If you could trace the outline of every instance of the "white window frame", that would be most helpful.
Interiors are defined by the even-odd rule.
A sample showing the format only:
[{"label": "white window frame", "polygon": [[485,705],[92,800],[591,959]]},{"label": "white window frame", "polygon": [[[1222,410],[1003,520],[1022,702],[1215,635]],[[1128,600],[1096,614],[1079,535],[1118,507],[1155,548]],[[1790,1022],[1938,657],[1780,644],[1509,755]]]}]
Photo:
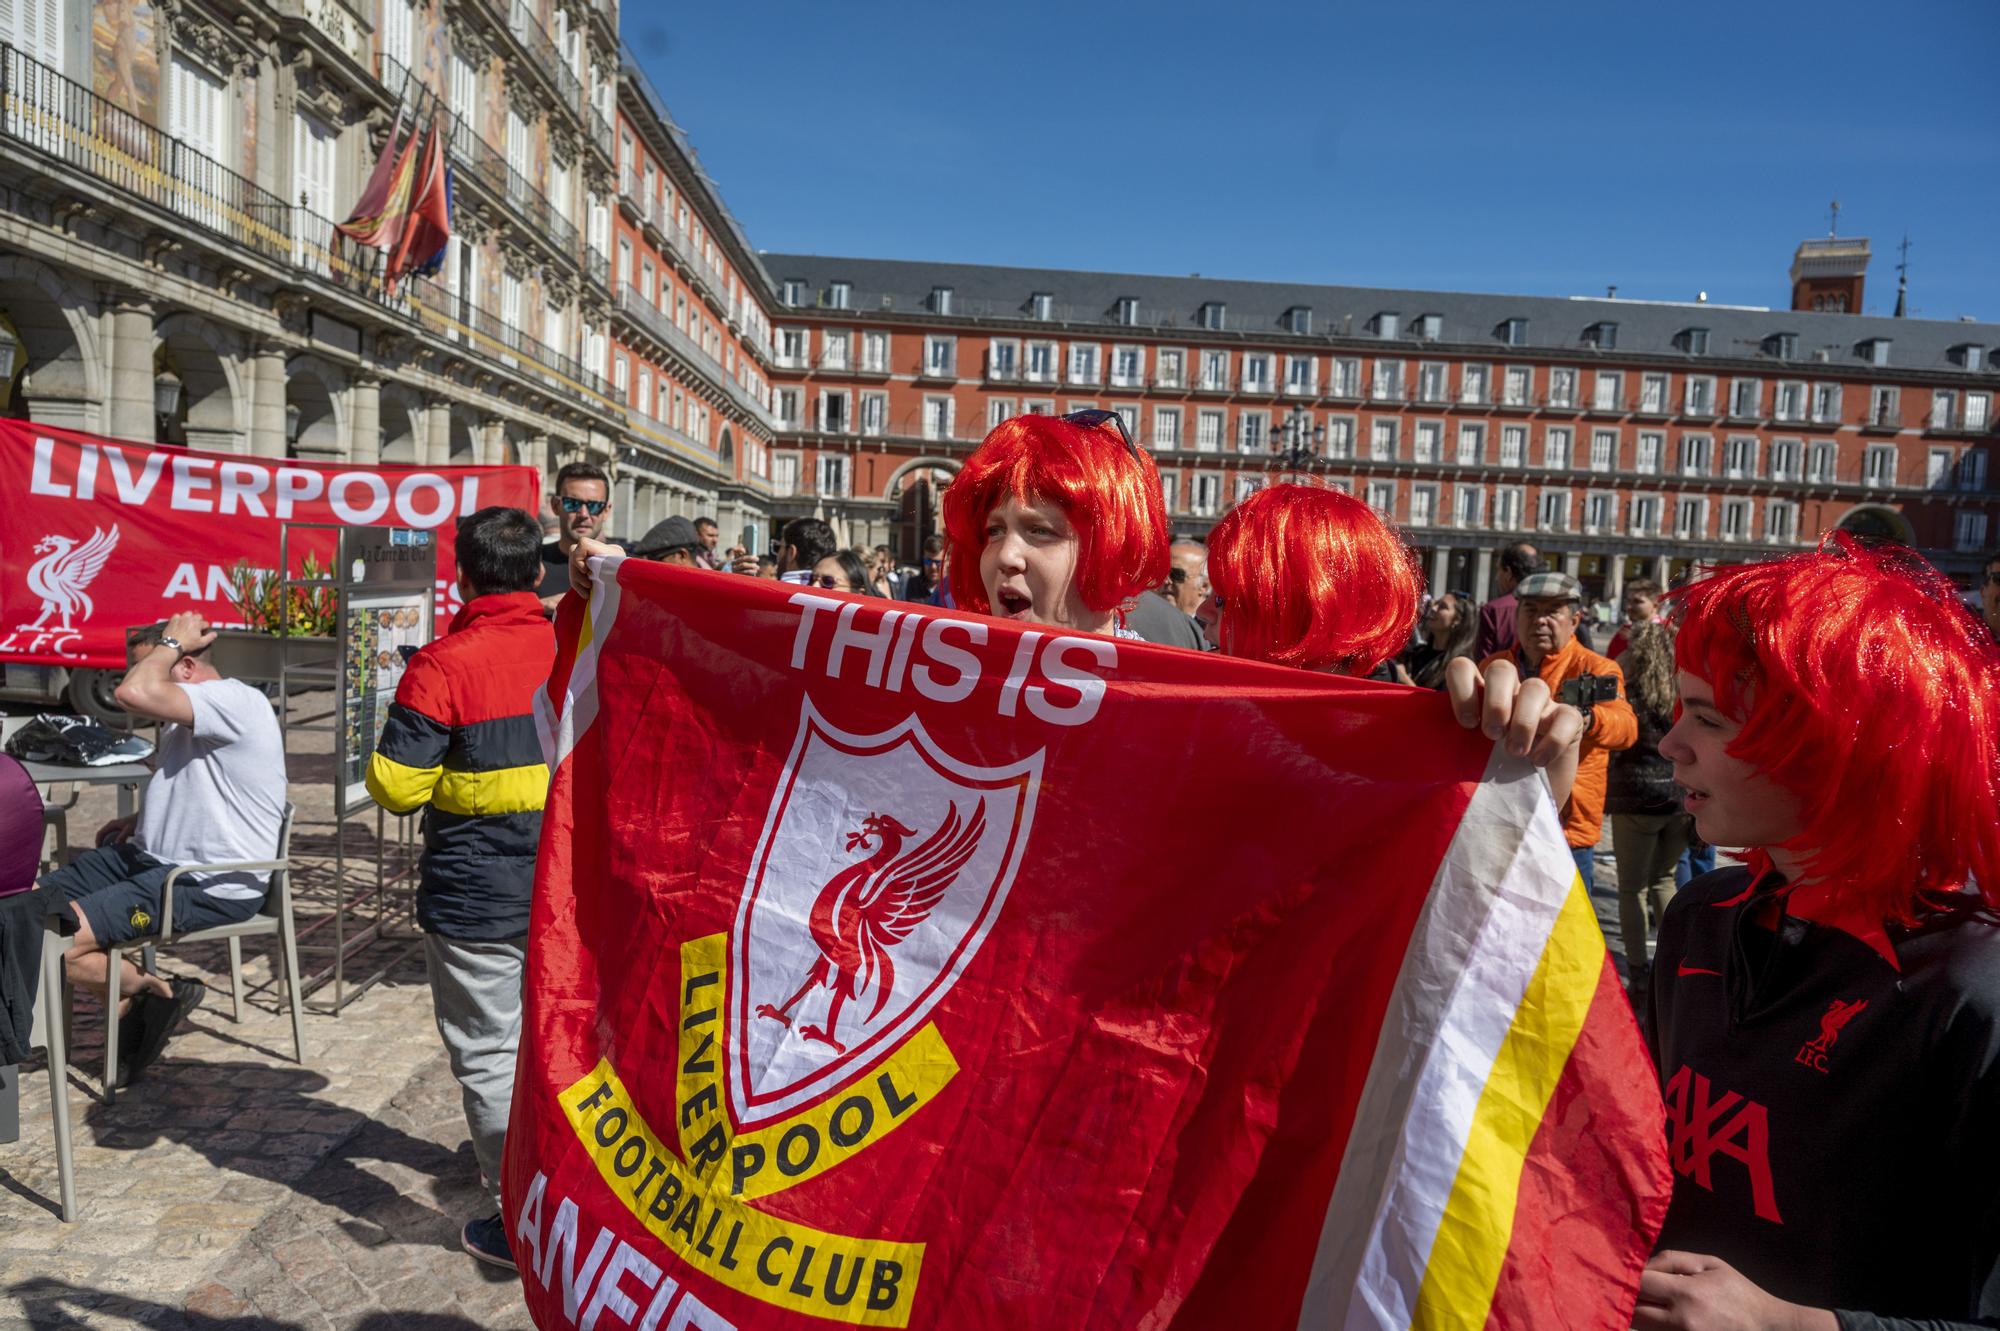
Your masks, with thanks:
[{"label": "white window frame", "polygon": [[1897,472],[1897,450],[1895,444],[1869,444],[1864,451],[1862,479],[1864,485],[1873,488],[1889,488],[1894,486]]},{"label": "white window frame", "polygon": [[1725,440],[1722,473],[1726,479],[1749,479],[1757,476],[1758,452],[1758,437],[1753,435],[1728,435]]},{"label": "white window frame", "polygon": [[1599,370],[1594,373],[1591,403],[1591,410],[1601,412],[1615,412],[1623,410],[1623,372]]},{"label": "white window frame", "polygon": [[1605,533],[1615,534],[1618,530],[1619,508],[1619,496],[1616,491],[1592,490],[1586,492],[1585,498],[1583,528],[1584,533],[1590,535]]},{"label": "white window frame", "polygon": [[1244,352],[1241,358],[1239,391],[1265,394],[1272,392],[1272,355],[1265,352]]},{"label": "white window frame", "polygon": [[1177,406],[1155,406],[1151,439],[1152,447],[1157,450],[1178,450],[1182,443],[1182,410]]},{"label": "white window frame", "polygon": [[1480,486],[1461,483],[1454,486],[1452,513],[1454,526],[1468,529],[1484,526],[1485,511],[1483,490]]},{"label": "white window frame", "polygon": [[1394,416],[1377,416],[1370,419],[1369,460],[1374,461],[1397,461],[1400,446],[1400,419]]},{"label": "white window frame", "polygon": [[1180,388],[1185,386],[1186,352],[1185,348],[1157,348],[1154,357],[1155,369],[1154,378],[1156,386],[1164,388]]},{"label": "white window frame", "polygon": [[1726,497],[1721,500],[1719,512],[1717,535],[1720,540],[1732,543],[1742,543],[1752,539],[1753,533],[1754,506],[1750,499],[1743,497]]},{"label": "white window frame", "polygon": [[1568,532],[1573,504],[1569,488],[1543,486],[1537,499],[1536,529],[1540,531],[1557,532]]},{"label": "white window frame", "polygon": [[1484,406],[1491,401],[1491,366],[1483,363],[1465,363],[1460,366],[1460,388],[1459,401],[1461,405]]},{"label": "white window frame", "polygon": [[924,356],[925,377],[935,379],[956,379],[956,362],[957,338],[953,334],[926,334]]},{"label": "white window frame", "polygon": [[1714,454],[1713,437],[1705,433],[1685,432],[1681,435],[1677,474],[1684,476],[1706,477],[1713,474]]},{"label": "white window frame", "polygon": [[1361,360],[1353,357],[1333,357],[1330,362],[1329,396],[1350,400],[1358,400],[1361,396]]},{"label": "white window frame", "polygon": [[1268,453],[1271,447],[1270,414],[1268,410],[1255,410],[1248,409],[1238,412],[1236,438],[1238,453],[1261,454]]},{"label": "white window frame", "polygon": [[1574,466],[1574,430],[1567,426],[1547,426],[1544,431],[1544,442],[1542,465],[1544,469],[1568,471]]},{"label": "white window frame", "polygon": [[888,394],[879,390],[862,392],[857,422],[862,434],[877,438],[887,433],[888,425]]},{"label": "white window frame", "polygon": [[1593,472],[1603,474],[1617,470],[1619,447],[1619,435],[1617,430],[1597,429],[1592,431],[1588,469]]},{"label": "white window frame", "polygon": [[1019,380],[1022,371],[1021,344],[1018,339],[999,338],[990,340],[987,355],[987,379],[998,382],[1014,382]]},{"label": "white window frame", "polygon": [[1457,434],[1455,459],[1458,465],[1478,466],[1484,463],[1485,426],[1483,422],[1460,422]]},{"label": "white window frame", "polygon": [[1702,541],[1707,539],[1707,521],[1708,501],[1705,497],[1686,494],[1676,495],[1674,535],[1677,539],[1689,541]]},{"label": "white window frame", "polygon": [[1203,453],[1217,453],[1221,451],[1223,435],[1226,427],[1226,413],[1219,409],[1205,408],[1198,411],[1196,421],[1195,451]]},{"label": "white window frame", "polygon": [[1421,464],[1436,464],[1443,461],[1444,421],[1437,419],[1420,419],[1413,422],[1412,437],[1412,461]]},{"label": "white window frame", "polygon": [[1509,424],[1501,426],[1497,461],[1500,466],[1519,468],[1528,465],[1529,431],[1526,425]]}]

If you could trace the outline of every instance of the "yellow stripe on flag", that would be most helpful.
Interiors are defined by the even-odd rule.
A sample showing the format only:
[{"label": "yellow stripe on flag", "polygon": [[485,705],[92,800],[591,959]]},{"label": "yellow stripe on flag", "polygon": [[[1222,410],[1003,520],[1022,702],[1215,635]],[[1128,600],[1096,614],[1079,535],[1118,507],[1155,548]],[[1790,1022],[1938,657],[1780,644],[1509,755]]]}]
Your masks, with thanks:
[{"label": "yellow stripe on flag", "polygon": [[1547,1107],[1584,1024],[1601,978],[1604,942],[1580,877],[1575,877],[1482,1092],[1455,1180],[1430,1254],[1412,1323],[1413,1331],[1484,1327],[1511,1238],[1522,1169]]}]

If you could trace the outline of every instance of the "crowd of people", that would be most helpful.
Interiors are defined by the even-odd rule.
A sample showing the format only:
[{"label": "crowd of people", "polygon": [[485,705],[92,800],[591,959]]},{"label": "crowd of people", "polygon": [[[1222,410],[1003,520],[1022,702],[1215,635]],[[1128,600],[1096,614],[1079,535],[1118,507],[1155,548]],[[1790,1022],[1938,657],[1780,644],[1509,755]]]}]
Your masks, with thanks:
[{"label": "crowd of people", "polygon": [[[1908,550],[1833,536],[1815,552],[1710,573],[1670,592],[1647,581],[1626,586],[1618,631],[1596,652],[1580,583],[1522,543],[1498,552],[1499,595],[1481,605],[1457,590],[1426,591],[1416,556],[1371,508],[1334,488],[1277,484],[1241,500],[1202,542],[1171,542],[1158,474],[1111,412],[1005,420],[971,453],[943,499],[943,531],[906,570],[885,549],[843,550],[824,521],[787,522],[768,557],[720,544],[713,520],[670,516],[627,545],[609,543],[610,483],[589,463],[564,467],[551,494],[552,541],[525,512],[487,508],[463,521],[456,546],[462,608],[448,634],[413,657],[369,773],[369,788],[388,809],[428,809],[419,896],[440,1033],[451,1055],[482,1174],[497,1181],[518,1036],[527,897],[547,776],[526,717],[555,652],[548,614],[565,594],[588,595],[605,556],[620,554],[1259,660],[1278,666],[1439,690],[1454,717],[1543,769],[1580,879],[1596,891],[1594,851],[1611,819],[1625,975],[1660,1074],[1676,1186],[1659,1250],[1641,1279],[1637,1328],[1824,1328],[1881,1331],[2000,1325],[2000,917],[2000,742],[2000,560],[1987,568],[1983,625],[1941,576]],[[205,630],[178,616],[128,680],[132,707],[185,728],[197,757],[258,740],[199,665]],[[112,983],[93,958],[142,882],[114,852],[63,879],[77,906],[72,972],[83,983]],[[128,967],[116,990],[166,1020],[182,1007],[176,988]],[[496,1205],[464,1228],[466,1250],[496,1265],[513,1263]],[[1699,853],[1729,846],[1735,862],[1705,872]],[[157,857],[173,833],[147,825],[142,844]],[[218,892],[208,910],[241,909]]]}]

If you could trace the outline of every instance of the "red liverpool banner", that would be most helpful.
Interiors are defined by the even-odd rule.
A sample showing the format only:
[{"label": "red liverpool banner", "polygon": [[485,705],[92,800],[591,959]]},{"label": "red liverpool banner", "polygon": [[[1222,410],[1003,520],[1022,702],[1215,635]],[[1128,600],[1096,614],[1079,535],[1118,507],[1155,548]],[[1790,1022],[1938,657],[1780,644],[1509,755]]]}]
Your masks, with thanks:
[{"label": "red liverpool banner", "polygon": [[[241,622],[226,585],[239,560],[268,571],[279,562],[281,528],[289,522],[421,528],[437,533],[441,625],[456,607],[452,559],[456,520],[480,507],[502,503],[534,511],[539,503],[539,477],[528,467],[363,466],[267,458],[129,443],[20,421],[0,420],[0,490],[8,499],[0,523],[0,661],[123,668],[126,627],[157,621],[168,609],[193,609],[222,626]],[[323,542],[306,546],[325,562],[331,547]]]},{"label": "red liverpool banner", "polygon": [[1539,775],[1454,723],[1439,695],[1123,641],[616,558],[605,561],[591,603],[565,603],[558,664],[539,708],[552,770],[534,906],[525,1017],[504,1172],[504,1223],[540,1328],[1083,1328],[1624,1327],[1670,1191],[1657,1083]]}]

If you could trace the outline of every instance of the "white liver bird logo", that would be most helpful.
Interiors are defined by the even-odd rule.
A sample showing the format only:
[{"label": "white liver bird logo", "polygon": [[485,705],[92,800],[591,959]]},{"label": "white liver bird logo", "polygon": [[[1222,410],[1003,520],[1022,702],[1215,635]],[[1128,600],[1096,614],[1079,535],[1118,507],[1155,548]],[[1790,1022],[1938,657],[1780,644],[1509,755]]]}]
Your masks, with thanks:
[{"label": "white liver bird logo", "polygon": [[51,615],[61,615],[61,631],[73,632],[72,615],[88,618],[95,608],[85,589],[100,573],[119,540],[119,529],[115,526],[108,530],[94,528],[91,537],[82,540],[62,535],[47,535],[33,547],[40,556],[30,568],[26,577],[31,591],[42,599],[42,614],[31,624],[19,626],[23,631],[44,629]]}]

